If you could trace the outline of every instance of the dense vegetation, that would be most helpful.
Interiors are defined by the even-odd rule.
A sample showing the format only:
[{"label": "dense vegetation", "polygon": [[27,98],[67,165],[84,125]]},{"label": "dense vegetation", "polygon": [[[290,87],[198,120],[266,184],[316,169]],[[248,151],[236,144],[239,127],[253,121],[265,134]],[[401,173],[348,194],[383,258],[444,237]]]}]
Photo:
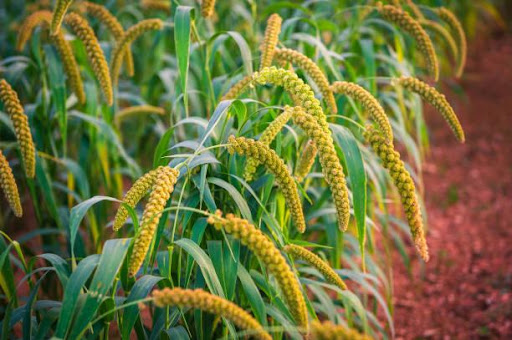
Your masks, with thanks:
[{"label": "dense vegetation", "polygon": [[463,75],[467,50],[465,27],[472,29],[479,12],[498,15],[488,2],[410,1],[319,1],[297,2],[213,1],[172,3],[162,0],[88,2],[67,0],[29,2],[9,0],[0,4],[0,184],[5,197],[1,202],[0,275],[2,338],[131,338],[216,338],[248,335],[268,339],[295,338],[340,339],[386,338],[394,336],[390,252],[399,252],[408,267],[412,245],[426,262],[429,258],[421,170],[429,144],[422,102],[432,104],[454,132],[454,143],[465,141],[464,132],[452,107],[437,84],[444,82],[457,89],[456,78]]}]

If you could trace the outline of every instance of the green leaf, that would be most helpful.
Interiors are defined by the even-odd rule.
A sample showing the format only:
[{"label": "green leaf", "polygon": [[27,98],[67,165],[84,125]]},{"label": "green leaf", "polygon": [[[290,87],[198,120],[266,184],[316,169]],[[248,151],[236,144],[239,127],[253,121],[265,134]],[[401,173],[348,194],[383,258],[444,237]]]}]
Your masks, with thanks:
[{"label": "green leaf", "polygon": [[265,305],[261,295],[257,287],[252,278],[245,268],[239,263],[237,275],[242,285],[242,288],[251,306],[251,308],[256,318],[263,326],[267,326],[266,311]]},{"label": "green leaf", "polygon": [[227,182],[219,178],[209,177],[208,180],[209,183],[216,185],[226,190],[238,207],[244,219],[248,220],[249,222],[253,223],[252,216],[250,209],[244,197],[237,190],[234,186]]},{"label": "green leaf", "polygon": [[366,173],[360,150],[356,140],[350,130],[339,125],[331,124],[332,130],[336,139],[343,151],[348,169],[347,170],[349,175],[353,196],[354,215],[357,223],[358,237],[363,267],[365,262],[364,257],[365,252],[364,249],[366,237],[366,184],[367,182]]}]

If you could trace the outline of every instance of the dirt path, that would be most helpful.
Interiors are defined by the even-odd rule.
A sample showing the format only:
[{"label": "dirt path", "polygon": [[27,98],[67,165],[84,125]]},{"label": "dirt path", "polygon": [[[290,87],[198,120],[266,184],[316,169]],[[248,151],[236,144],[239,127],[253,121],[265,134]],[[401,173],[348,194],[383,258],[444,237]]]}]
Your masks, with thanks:
[{"label": "dirt path", "polygon": [[512,339],[512,36],[483,42],[471,52],[471,56],[463,86],[468,100],[455,100],[454,105],[466,132],[467,144],[458,145],[443,120],[434,112],[428,111],[430,128],[432,133],[432,152],[428,159],[424,174],[429,222],[428,240],[431,253],[431,261],[422,269],[418,262],[414,262],[412,282],[399,258],[394,259],[395,318],[397,337],[405,339],[472,339],[479,338]]}]

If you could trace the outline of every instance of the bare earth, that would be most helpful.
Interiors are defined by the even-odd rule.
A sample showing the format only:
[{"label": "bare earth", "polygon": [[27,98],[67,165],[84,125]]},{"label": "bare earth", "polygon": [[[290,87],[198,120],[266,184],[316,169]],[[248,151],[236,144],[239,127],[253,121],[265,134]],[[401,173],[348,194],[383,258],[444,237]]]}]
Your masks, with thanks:
[{"label": "bare earth", "polygon": [[431,153],[428,158],[424,174],[429,224],[428,240],[431,254],[431,261],[423,268],[414,255],[412,279],[397,255],[394,259],[395,320],[398,339],[512,339],[512,36],[484,40],[472,49],[465,77],[462,82],[467,98],[452,94],[448,97],[452,102],[466,132],[467,143],[463,145],[458,144],[443,120],[432,110],[427,111],[432,140]]}]

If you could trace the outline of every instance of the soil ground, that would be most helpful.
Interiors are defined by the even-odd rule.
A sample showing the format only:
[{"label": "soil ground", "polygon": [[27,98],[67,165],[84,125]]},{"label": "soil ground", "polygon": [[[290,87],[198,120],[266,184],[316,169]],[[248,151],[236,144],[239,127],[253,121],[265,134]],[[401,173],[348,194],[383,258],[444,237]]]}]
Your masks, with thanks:
[{"label": "soil ground", "polygon": [[398,339],[512,339],[512,84],[512,36],[503,36],[499,38],[485,39],[471,49],[469,63],[462,83],[465,93],[465,98],[453,94],[449,96],[465,130],[467,142],[462,145],[457,143],[443,119],[435,111],[427,110],[428,120],[431,133],[431,153],[427,158],[424,175],[429,226],[428,239],[431,255],[431,261],[424,266],[415,259],[411,277],[397,255],[394,259],[395,323]]}]

